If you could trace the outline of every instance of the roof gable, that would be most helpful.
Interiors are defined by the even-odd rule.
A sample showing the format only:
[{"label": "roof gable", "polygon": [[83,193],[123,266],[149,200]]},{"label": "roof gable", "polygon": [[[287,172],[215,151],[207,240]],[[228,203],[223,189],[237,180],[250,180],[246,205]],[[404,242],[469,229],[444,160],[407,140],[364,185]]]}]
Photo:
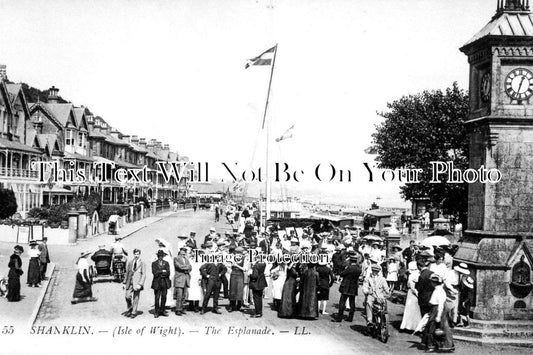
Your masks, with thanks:
[{"label": "roof gable", "polygon": [[68,123],[77,127],[76,122],[74,118],[73,112],[73,105],[69,103],[67,104],[49,103],[41,104],[48,109],[48,110],[61,125],[63,127],[67,127]]},{"label": "roof gable", "polygon": [[83,107],[77,107],[73,108],[73,114],[76,122],[76,126],[81,130],[85,130],[88,131],[88,126],[85,113],[86,109]]},{"label": "roof gable", "polygon": [[45,105],[39,102],[40,103],[37,103],[31,104],[30,111],[31,116],[30,117],[32,122],[37,122],[38,120],[38,115],[42,115],[41,114],[54,124],[59,130],[63,130],[63,126],[61,124],[55,117],[45,106]]},{"label": "roof gable", "polygon": [[13,110],[16,106],[20,105],[26,117],[29,119],[30,115],[28,104],[23,91],[21,84],[17,84],[7,83],[6,87],[10,101],[11,107]]}]

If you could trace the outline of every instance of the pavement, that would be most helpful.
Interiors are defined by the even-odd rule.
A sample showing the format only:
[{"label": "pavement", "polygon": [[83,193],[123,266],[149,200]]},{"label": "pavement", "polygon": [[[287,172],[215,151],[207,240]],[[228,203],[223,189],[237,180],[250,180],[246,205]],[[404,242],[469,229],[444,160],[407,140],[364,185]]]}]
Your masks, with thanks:
[{"label": "pavement", "polygon": [[[356,353],[361,354],[404,354],[423,353],[416,348],[420,337],[398,331],[403,313],[403,305],[389,303],[390,329],[391,337],[386,344],[364,335],[365,321],[361,314],[362,296],[356,298],[357,307],[353,322],[333,323],[331,315],[337,312],[339,296],[338,282],[331,287],[327,311],[330,315],[320,315],[319,320],[280,319],[271,308],[272,299],[265,298],[263,317],[258,319],[250,317],[252,311],[247,309],[243,312],[227,312],[228,300],[222,298],[219,302],[222,315],[188,312],[185,316],[153,317],[153,292],[150,288],[151,274],[146,278],[145,289],[141,294],[139,306],[140,315],[134,319],[125,318],[122,314],[125,310],[124,291],[121,284],[110,282],[98,282],[93,285],[93,294],[99,301],[74,305],[70,303],[75,280],[77,255],[83,250],[95,250],[98,244],[111,242],[114,237],[105,235],[71,246],[54,246],[50,252],[56,267],[34,323],[34,328],[49,331],[63,330],[67,327],[83,327],[92,336],[81,343],[83,336],[61,336],[33,335],[26,345],[34,344],[54,349],[53,353],[94,353],[96,348],[101,353],[150,353],[155,340],[160,347],[168,347],[173,349],[194,347],[196,353],[226,353],[228,349],[235,353],[243,353],[252,351],[256,354],[286,353],[293,348],[299,352],[310,354]],[[127,238],[122,241],[128,251],[138,247],[142,252],[141,257],[147,264],[154,259],[157,248],[155,238],[163,238],[170,242],[176,251],[177,236],[193,231],[197,232],[197,242],[201,244],[210,227],[215,227],[220,234],[232,228],[224,219],[214,223],[214,212],[198,210],[167,213],[134,228],[127,226],[119,232]],[[456,341],[456,354],[529,354],[528,349],[493,347],[482,346]],[[269,335],[246,335],[237,332],[258,328],[267,331]],[[36,289],[28,289],[23,287],[23,294],[28,296]],[[61,347],[53,347],[59,339]]]},{"label": "pavement", "polygon": [[[51,261],[58,260],[49,264],[47,269],[46,280],[43,280],[40,287],[30,287],[25,284],[29,259],[25,252],[21,257],[25,274],[21,278],[21,302],[9,302],[4,298],[0,299],[0,314],[3,320],[9,320],[9,326],[14,326],[20,333],[30,329],[34,322],[39,312],[44,299],[48,291],[53,292],[51,285],[57,279],[54,275],[54,271],[73,265],[75,270],[75,263],[81,250],[96,250],[98,245],[103,243],[108,245],[114,240],[114,236],[109,236],[106,234],[101,234],[84,240],[80,240],[76,245],[70,246],[49,246]],[[177,212],[164,212],[154,216],[132,223],[127,224],[118,232],[122,237],[126,238],[154,223]],[[9,270],[7,266],[14,247],[17,243],[0,242],[0,278],[6,278]],[[67,263],[63,262],[67,259]]]}]

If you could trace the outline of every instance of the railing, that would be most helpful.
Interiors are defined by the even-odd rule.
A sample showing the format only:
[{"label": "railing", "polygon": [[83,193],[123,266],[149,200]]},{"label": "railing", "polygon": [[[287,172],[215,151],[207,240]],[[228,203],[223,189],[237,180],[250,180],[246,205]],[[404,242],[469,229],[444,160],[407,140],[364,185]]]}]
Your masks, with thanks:
[{"label": "railing", "polygon": [[38,176],[37,171],[26,169],[12,168],[0,167],[0,176],[7,177],[14,177],[33,178],[37,178]]}]

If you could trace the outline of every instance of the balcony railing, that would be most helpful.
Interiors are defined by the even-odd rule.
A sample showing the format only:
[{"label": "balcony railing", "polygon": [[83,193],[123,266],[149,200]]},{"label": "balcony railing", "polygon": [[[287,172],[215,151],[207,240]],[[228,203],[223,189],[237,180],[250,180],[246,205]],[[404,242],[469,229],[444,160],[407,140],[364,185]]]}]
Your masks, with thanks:
[{"label": "balcony railing", "polygon": [[35,178],[35,180],[38,176],[37,171],[27,169],[13,168],[0,167],[0,177],[14,177],[31,178]]}]

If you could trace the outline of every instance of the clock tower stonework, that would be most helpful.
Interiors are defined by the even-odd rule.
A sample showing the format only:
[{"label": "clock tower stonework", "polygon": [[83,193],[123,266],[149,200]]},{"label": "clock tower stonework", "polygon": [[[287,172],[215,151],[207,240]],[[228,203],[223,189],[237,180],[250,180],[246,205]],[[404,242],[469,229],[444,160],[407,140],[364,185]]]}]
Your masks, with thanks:
[{"label": "clock tower stonework", "polygon": [[529,0],[498,0],[497,12],[488,24],[459,50],[467,55],[470,66],[469,90],[470,94],[470,113],[466,123],[470,138],[469,151],[470,168],[477,169],[483,166],[488,169],[495,168],[501,172],[501,180],[497,183],[469,183],[468,202],[468,225],[454,259],[468,264],[475,282],[471,312],[475,327],[484,328],[493,321],[525,324],[528,331],[533,334],[533,303],[531,273],[533,242],[533,15],[529,8]]}]

